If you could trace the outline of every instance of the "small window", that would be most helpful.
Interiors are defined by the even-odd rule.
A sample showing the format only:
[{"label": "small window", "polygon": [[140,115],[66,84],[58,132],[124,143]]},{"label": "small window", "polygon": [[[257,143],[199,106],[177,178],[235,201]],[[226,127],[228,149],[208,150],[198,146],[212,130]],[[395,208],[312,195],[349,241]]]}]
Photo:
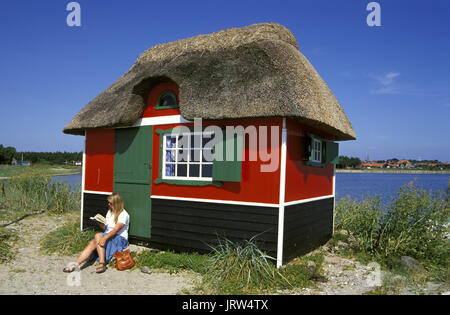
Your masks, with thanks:
[{"label": "small window", "polygon": [[312,138],[312,155],[313,157],[312,162],[322,163],[322,141]]},{"label": "small window", "polygon": [[213,133],[185,133],[183,134],[168,134],[164,135],[163,144],[163,154],[162,177],[164,179],[186,180],[207,181],[212,181],[213,171],[213,149],[205,146],[213,138]]},{"label": "small window", "polygon": [[158,99],[156,109],[160,109],[177,108],[178,106],[177,98],[175,92],[171,91],[172,90],[168,90],[161,93]]},{"label": "small window", "polygon": [[306,164],[310,166],[324,167],[328,164],[337,164],[339,160],[338,151],[339,153],[339,147],[337,143],[330,141],[325,140],[313,134],[307,133],[308,140],[305,152],[306,158]]}]

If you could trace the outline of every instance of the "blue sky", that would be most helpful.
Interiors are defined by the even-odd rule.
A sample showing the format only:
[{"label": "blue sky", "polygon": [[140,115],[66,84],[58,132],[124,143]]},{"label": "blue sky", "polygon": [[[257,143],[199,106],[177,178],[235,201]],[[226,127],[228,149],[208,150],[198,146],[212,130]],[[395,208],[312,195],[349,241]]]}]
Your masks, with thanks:
[{"label": "blue sky", "polygon": [[418,1],[377,1],[381,6],[381,27],[369,27],[366,23],[368,0],[266,1],[262,0],[218,1],[211,0],[157,1],[140,0],[78,1],[81,6],[81,27],[69,27],[66,23],[68,0],[47,0],[43,1],[9,1],[1,4],[0,19],[0,144],[16,147],[18,151],[83,151],[84,137],[63,134],[61,130],[81,108],[128,70],[142,52],[154,45],[232,27],[239,27],[260,22],[277,22],[289,28],[296,37],[302,52],[311,62],[336,96],[353,125],[358,139],[341,143],[339,154],[374,159],[402,158],[450,160],[449,128],[450,108],[450,0]]}]

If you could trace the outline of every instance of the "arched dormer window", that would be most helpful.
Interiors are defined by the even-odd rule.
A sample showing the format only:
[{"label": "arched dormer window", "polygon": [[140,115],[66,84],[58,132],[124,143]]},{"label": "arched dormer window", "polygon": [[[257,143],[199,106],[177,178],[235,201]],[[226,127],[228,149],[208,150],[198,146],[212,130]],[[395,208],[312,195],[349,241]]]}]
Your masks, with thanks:
[{"label": "arched dormer window", "polygon": [[165,90],[159,95],[156,107],[155,109],[162,109],[177,108],[179,107],[176,95],[174,91],[170,90]]}]

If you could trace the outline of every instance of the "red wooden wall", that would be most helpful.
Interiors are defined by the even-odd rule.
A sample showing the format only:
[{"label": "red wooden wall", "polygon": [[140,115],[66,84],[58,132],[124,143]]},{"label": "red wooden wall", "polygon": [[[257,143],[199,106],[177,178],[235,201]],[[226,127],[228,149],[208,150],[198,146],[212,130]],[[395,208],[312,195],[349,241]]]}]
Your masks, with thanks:
[{"label": "red wooden wall", "polygon": [[[178,125],[166,125],[164,126],[156,126],[154,130],[153,143],[153,159],[152,163],[153,167],[152,178],[152,195],[192,198],[248,202],[269,203],[278,203],[279,195],[280,167],[274,172],[261,172],[261,165],[268,164],[268,162],[264,162],[258,157],[257,161],[249,161],[250,148],[248,139],[246,139],[244,153],[246,158],[242,162],[242,181],[238,183],[234,182],[224,182],[223,186],[219,187],[213,186],[185,186],[171,185],[163,183],[159,184],[153,184],[159,175],[159,152],[160,136],[156,133],[156,129],[168,130]],[[281,130],[282,118],[272,118],[270,119],[247,119],[228,121],[203,122],[204,127],[210,124],[222,126],[242,125],[245,129],[248,125],[253,125],[258,128],[260,126],[267,126],[269,141],[271,137],[270,126],[279,126],[279,145],[281,144]],[[281,164],[280,151],[280,146],[275,147],[279,159]],[[183,124],[188,126],[193,124]]]},{"label": "red wooden wall", "polygon": [[326,136],[318,131],[307,128],[288,118],[287,123],[287,151],[286,174],[286,188],[285,201],[287,202],[317,197],[333,194],[333,181],[334,167],[332,164],[328,164],[324,167],[307,166],[304,160],[304,156],[306,135],[306,131],[314,133],[326,139]]},{"label": "red wooden wall", "polygon": [[160,109],[156,110],[155,108],[160,94],[167,90],[171,90],[175,92],[177,100],[179,104],[179,90],[178,86],[174,83],[170,82],[164,82],[158,84],[151,88],[148,98],[147,102],[147,106],[143,113],[142,118],[153,117],[165,116],[170,115],[179,115],[180,113],[179,109],[176,108],[172,109]]},{"label": "red wooden wall", "polygon": [[85,152],[86,156],[85,167],[85,185],[84,189],[94,191],[109,192],[113,192],[113,180],[114,158],[114,129],[102,129],[100,130],[88,130],[86,133],[86,145]]}]

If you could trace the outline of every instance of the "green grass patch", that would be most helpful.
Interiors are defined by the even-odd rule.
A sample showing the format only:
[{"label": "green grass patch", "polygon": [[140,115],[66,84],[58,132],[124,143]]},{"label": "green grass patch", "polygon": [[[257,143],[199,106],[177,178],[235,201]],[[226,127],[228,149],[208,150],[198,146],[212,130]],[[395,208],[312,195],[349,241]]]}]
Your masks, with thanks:
[{"label": "green grass patch", "polygon": [[54,164],[42,163],[37,163],[27,167],[14,165],[0,165],[0,177],[8,177],[38,175],[47,175],[49,176],[57,174],[66,174],[77,173],[81,172],[81,166],[65,165]]},{"label": "green grass patch", "polygon": [[87,230],[81,231],[79,222],[70,222],[56,230],[49,233],[41,240],[41,252],[48,254],[71,255],[76,254],[82,251],[97,232],[93,230]]},{"label": "green grass patch", "polygon": [[50,177],[35,174],[31,175],[25,175],[13,177],[8,180],[5,185],[5,197],[0,192],[0,221],[9,222],[14,220],[24,215],[38,212],[43,210],[51,214],[63,214],[72,210],[76,210],[80,209],[80,190],[73,191],[71,185],[64,183],[50,182]]},{"label": "green grass patch", "polygon": [[136,257],[136,266],[141,267],[146,266],[152,269],[159,269],[173,273],[189,270],[201,274],[205,274],[206,272],[210,257],[209,255],[204,255],[197,253],[177,253],[170,251],[154,253],[149,251],[144,251]]}]

